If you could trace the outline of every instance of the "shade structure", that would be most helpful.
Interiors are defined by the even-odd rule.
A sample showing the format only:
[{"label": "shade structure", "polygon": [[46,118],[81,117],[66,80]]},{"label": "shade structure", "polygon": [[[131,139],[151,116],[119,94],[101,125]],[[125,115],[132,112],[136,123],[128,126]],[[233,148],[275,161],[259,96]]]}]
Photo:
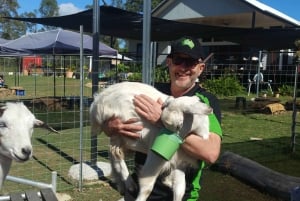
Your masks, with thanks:
[{"label": "shade structure", "polygon": [[0,46],[0,57],[17,56],[22,56],[31,54],[30,52],[23,50],[18,50],[4,47]]},{"label": "shade structure", "polygon": [[9,40],[1,38],[0,39],[0,44],[3,44],[9,42]]},{"label": "shade structure", "polygon": [[[213,26],[191,23],[180,22],[153,17],[151,19],[151,41],[168,41],[173,40],[185,35],[189,35],[199,38],[214,38],[214,41],[221,40],[234,42],[245,46],[254,47],[270,50],[271,49],[283,49],[294,48],[294,41],[300,37],[300,27],[276,27],[267,29],[257,28],[234,28],[217,26]],[[99,23],[100,27],[100,34],[122,38],[140,40],[142,39],[143,23],[143,14],[131,12],[109,6],[100,6],[100,19]],[[92,24],[93,20],[93,9],[88,10],[70,15],[56,17],[40,18],[17,18],[5,17],[11,19],[59,27],[71,30],[78,30],[79,25],[83,25],[86,32],[92,33],[93,28]]]},{"label": "shade structure", "polygon": [[121,54],[116,54],[118,55],[103,55],[99,56],[100,58],[107,59],[112,59],[126,61],[132,61],[132,59],[128,57]]},{"label": "shade structure", "polygon": [[[28,51],[34,54],[50,54],[55,55],[62,54],[60,55],[73,54],[79,54],[80,50],[80,45],[81,37],[80,33],[75,32],[62,29],[53,30],[25,35],[17,39],[13,40],[1,45],[1,47],[13,49],[21,51]],[[84,54],[92,54],[93,48],[93,39],[91,36],[83,34],[83,50]],[[114,49],[100,42],[99,45],[99,55],[117,55],[117,50]]]},{"label": "shade structure", "polygon": [[14,56],[27,55],[30,53],[27,51],[22,50],[18,50],[14,49],[1,46],[1,44],[4,44],[10,41],[10,40],[5,39],[1,38],[0,39],[0,57]]}]

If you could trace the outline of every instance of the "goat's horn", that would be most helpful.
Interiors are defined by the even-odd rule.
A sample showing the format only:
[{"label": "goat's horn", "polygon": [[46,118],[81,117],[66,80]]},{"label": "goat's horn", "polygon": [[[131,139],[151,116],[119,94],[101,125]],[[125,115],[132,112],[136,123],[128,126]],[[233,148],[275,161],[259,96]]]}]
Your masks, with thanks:
[{"label": "goat's horn", "polygon": [[52,132],[59,134],[59,132],[50,126],[46,124],[45,124],[41,127],[44,128]]},{"label": "goat's horn", "polygon": [[36,119],[35,123],[35,127],[38,127],[46,129],[52,132],[60,134],[59,133],[59,132],[50,126],[44,123],[43,121],[39,120]]}]

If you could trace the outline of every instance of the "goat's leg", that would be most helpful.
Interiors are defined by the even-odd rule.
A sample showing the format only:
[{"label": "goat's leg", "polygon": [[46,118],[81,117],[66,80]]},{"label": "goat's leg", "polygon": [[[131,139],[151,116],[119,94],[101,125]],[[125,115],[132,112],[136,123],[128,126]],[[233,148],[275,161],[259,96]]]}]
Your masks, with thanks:
[{"label": "goat's leg", "polygon": [[179,169],[174,169],[171,173],[164,178],[163,183],[164,184],[172,189],[173,189],[173,201],[181,201],[184,195],[186,186],[185,175],[184,171]]},{"label": "goat's leg", "polygon": [[136,201],[146,201],[153,189],[155,182],[161,171],[166,162],[162,157],[155,153],[149,150],[146,161],[139,175],[139,182],[140,190],[137,198]]},{"label": "goat's leg", "polygon": [[126,187],[126,182],[129,176],[129,172],[126,164],[124,158],[124,152],[122,148],[118,146],[114,145],[111,145],[110,150],[111,155],[110,158],[112,169],[112,174],[116,184],[117,184],[118,191],[123,195],[125,193]]},{"label": "goat's leg", "polygon": [[175,169],[172,174],[173,180],[172,178],[173,187],[172,185],[173,191],[173,201],[181,201],[184,195],[186,186],[185,175],[185,174],[182,170],[176,169]]},{"label": "goat's leg", "polygon": [[1,190],[4,180],[5,182],[6,177],[8,174],[12,163],[12,159],[7,158],[6,156],[0,155],[0,188]]}]

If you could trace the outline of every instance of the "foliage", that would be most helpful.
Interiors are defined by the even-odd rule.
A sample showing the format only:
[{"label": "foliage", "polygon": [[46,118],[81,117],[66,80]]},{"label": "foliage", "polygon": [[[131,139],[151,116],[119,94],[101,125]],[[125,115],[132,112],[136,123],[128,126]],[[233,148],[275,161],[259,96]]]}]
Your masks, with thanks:
[{"label": "foliage", "polygon": [[123,63],[121,63],[117,65],[118,72],[121,73],[125,73],[129,72],[130,66],[127,65]]},{"label": "foliage", "polygon": [[73,65],[69,66],[66,68],[67,73],[68,72],[75,72],[76,71],[76,67]]},{"label": "foliage", "polygon": [[[42,0],[40,4],[39,11],[42,17],[51,17],[58,16],[59,14],[59,8],[56,0]],[[56,29],[56,27],[48,26],[44,25],[41,29],[41,31],[49,30],[52,29]]]},{"label": "foliage", "polygon": [[[38,25],[35,23],[28,22],[24,22],[27,28],[28,32],[34,33],[38,32]],[[37,16],[37,10],[32,11],[34,12],[26,12],[21,14],[20,17],[31,18],[36,18]]]},{"label": "foliage", "polygon": [[244,88],[240,83],[238,79],[233,76],[229,75],[230,76],[226,75],[215,79],[207,80],[203,83],[204,88],[205,88],[212,93],[217,95],[220,96],[232,96],[244,93]]},{"label": "foliage", "polygon": [[170,81],[170,79],[168,69],[160,66],[158,66],[155,68],[154,81],[157,82],[166,83]]},{"label": "foliage", "polygon": [[283,85],[278,88],[279,94],[285,96],[293,96],[293,91],[294,87],[290,85],[283,84]]},{"label": "foliage", "polygon": [[[123,9],[128,11],[137,12],[142,12],[143,10],[143,0],[111,0],[110,3],[111,1],[110,5],[115,7]],[[152,0],[151,3],[151,9],[155,9],[153,8],[158,7],[156,6],[164,0]],[[102,1],[104,5],[108,5],[108,1],[104,0],[102,0]]]},{"label": "foliage", "polygon": [[[105,0],[102,0],[103,5],[108,5],[112,6],[129,11],[133,12],[137,12],[139,13],[143,12],[143,0],[113,0],[109,1]],[[101,39],[104,43],[109,44],[114,48],[120,50],[121,50],[121,46],[125,45],[125,49],[122,50],[122,52],[126,51],[127,47],[127,43],[120,39],[114,37],[106,36],[101,36]],[[151,3],[151,9],[155,9],[153,8],[158,7],[156,6],[164,0],[152,0]],[[107,3],[110,2],[110,4]]]},{"label": "foliage", "polygon": [[295,54],[295,59],[299,61],[300,59],[300,39],[297,39],[297,41],[296,39],[294,43],[297,48],[296,55]]},{"label": "foliage", "polygon": [[131,81],[141,81],[142,79],[142,73],[136,72],[133,73],[128,76],[128,80]]},{"label": "foliage", "polygon": [[49,17],[58,16],[59,12],[58,14],[59,8],[56,0],[42,0],[40,4],[39,11],[42,17]]},{"label": "foliage", "polygon": [[2,18],[3,17],[18,17],[17,9],[19,8],[19,4],[18,4],[17,0],[5,1],[2,0],[0,6],[0,29],[1,33],[0,37],[6,39],[14,39],[21,35],[25,34],[25,23],[18,21],[14,20],[10,20]]},{"label": "foliage", "polygon": [[14,20],[10,20],[2,18],[1,17],[5,16],[6,17],[37,17],[39,11],[40,16],[45,17],[59,16],[58,15],[58,9],[59,11],[58,5],[56,0],[42,0],[39,8],[29,12],[19,13],[17,11],[19,7],[18,0],[2,1],[4,0],[0,1],[0,37],[6,39],[15,39],[21,36],[22,35],[26,34],[26,32],[32,32],[43,31],[47,29],[51,29],[52,27],[47,26],[43,26],[38,30],[36,24]]}]

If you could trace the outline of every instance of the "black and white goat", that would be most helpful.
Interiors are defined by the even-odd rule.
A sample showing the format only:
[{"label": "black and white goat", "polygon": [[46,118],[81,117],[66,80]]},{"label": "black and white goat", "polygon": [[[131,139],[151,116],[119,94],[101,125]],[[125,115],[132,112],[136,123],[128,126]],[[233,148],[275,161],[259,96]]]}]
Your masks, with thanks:
[{"label": "black and white goat", "polygon": [[110,142],[110,149],[112,170],[113,176],[118,187],[119,192],[123,194],[126,188],[133,190],[135,188],[124,160],[126,151],[129,150],[142,152],[147,154],[147,159],[140,173],[139,178],[140,191],[137,200],[140,201],[145,201],[151,192],[156,179],[161,173],[167,170],[171,170],[171,173],[165,178],[165,183],[173,189],[173,193],[174,201],[181,201],[185,191],[185,175],[184,171],[187,165],[197,167],[198,165],[197,160],[187,154],[179,148],[172,158],[168,161],[162,158],[159,154],[155,153],[150,149],[155,138],[161,129],[142,118],[137,115],[133,103],[134,95],[145,94],[156,100],[160,97],[164,103],[161,120],[165,127],[170,130],[178,133],[180,137],[184,139],[189,132],[197,133],[207,140],[209,133],[209,124],[208,115],[212,112],[212,108],[199,101],[199,98],[195,96],[191,97],[186,96],[175,98],[166,95],[160,92],[150,85],[140,83],[128,82],[123,82],[111,86],[105,89],[95,96],[95,99],[90,108],[91,131],[91,135],[97,135],[102,131],[101,127],[105,121],[114,116],[118,117],[122,120],[125,121],[131,118],[139,118],[144,127],[140,134],[140,139],[133,139],[118,135],[111,135]]}]

